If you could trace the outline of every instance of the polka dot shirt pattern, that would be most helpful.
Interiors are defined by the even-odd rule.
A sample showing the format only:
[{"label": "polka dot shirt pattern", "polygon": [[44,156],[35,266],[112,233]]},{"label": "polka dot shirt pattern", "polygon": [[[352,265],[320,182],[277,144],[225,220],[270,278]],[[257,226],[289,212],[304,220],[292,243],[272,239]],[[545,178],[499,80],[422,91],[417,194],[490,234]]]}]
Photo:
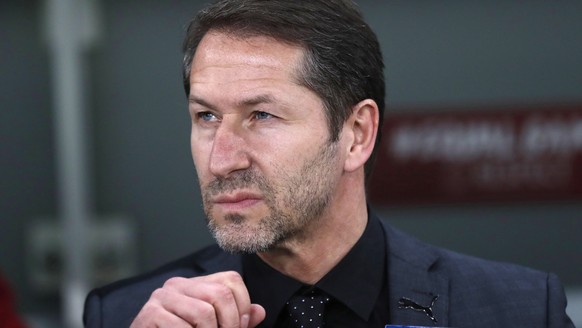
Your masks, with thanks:
[{"label": "polka dot shirt pattern", "polygon": [[325,304],[329,302],[330,298],[322,293],[318,289],[314,289],[303,295],[293,295],[287,303],[287,308],[294,324],[296,328],[320,328],[324,327],[324,314]]}]

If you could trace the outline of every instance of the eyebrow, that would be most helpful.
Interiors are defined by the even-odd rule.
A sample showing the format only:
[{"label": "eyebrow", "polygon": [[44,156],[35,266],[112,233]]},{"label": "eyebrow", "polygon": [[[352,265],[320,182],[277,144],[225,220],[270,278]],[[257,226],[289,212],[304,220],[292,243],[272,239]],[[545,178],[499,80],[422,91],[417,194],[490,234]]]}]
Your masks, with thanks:
[{"label": "eyebrow", "polygon": [[190,95],[188,99],[189,104],[198,104],[209,109],[215,110],[216,109],[213,105],[201,98],[194,96]]},{"label": "eyebrow", "polygon": [[[255,96],[249,98],[240,100],[236,104],[237,107],[251,107],[259,104],[270,103],[276,103],[276,98],[269,94],[262,94]],[[207,101],[201,98],[191,95],[188,100],[190,104],[198,104],[209,109],[215,110],[216,106],[213,105]]]}]

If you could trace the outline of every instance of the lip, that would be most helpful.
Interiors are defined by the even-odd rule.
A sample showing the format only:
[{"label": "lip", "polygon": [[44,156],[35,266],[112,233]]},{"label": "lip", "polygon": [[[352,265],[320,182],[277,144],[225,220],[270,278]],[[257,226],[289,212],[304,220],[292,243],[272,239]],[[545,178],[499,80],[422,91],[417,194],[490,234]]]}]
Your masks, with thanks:
[{"label": "lip", "polygon": [[257,194],[249,192],[237,192],[230,194],[224,194],[217,196],[212,199],[212,203],[226,210],[241,210],[249,207],[254,205],[262,200],[261,196]]}]

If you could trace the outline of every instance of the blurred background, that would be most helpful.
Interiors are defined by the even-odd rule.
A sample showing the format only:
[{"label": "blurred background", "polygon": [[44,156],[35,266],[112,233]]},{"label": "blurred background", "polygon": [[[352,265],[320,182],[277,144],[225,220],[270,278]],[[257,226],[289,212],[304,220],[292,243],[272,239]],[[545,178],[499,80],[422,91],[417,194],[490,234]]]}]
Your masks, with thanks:
[{"label": "blurred background", "polygon": [[[188,19],[207,2],[190,0],[2,0],[0,4],[0,274],[12,289],[16,310],[30,327],[80,327],[83,297],[90,288],[147,270],[213,242],[206,230],[195,173],[189,151],[189,117],[181,79],[181,42]],[[487,193],[460,189],[444,197],[430,173],[456,178],[467,166],[449,166],[448,171],[406,171],[407,181],[421,189],[431,187],[433,194],[415,198],[414,190],[402,198],[398,188],[375,191],[373,205],[388,221],[430,243],[493,260],[512,262],[559,274],[569,297],[568,311],[577,325],[582,325],[582,194],[580,190],[582,139],[582,119],[582,2],[578,1],[385,1],[359,0],[359,5],[382,43],[386,67],[388,121],[407,121],[409,113],[430,120],[478,117],[495,123],[502,117],[519,132],[523,129],[508,112],[523,118],[543,107],[542,116],[551,117],[553,108],[564,123],[572,122],[567,139],[569,154],[549,162],[560,160],[566,165],[556,169],[565,184],[531,193],[529,174],[520,174],[521,187],[494,184]],[[375,176],[389,175],[394,158],[382,159]],[[504,179],[522,171],[519,166],[500,175]],[[479,156],[472,163],[479,166]]]}]

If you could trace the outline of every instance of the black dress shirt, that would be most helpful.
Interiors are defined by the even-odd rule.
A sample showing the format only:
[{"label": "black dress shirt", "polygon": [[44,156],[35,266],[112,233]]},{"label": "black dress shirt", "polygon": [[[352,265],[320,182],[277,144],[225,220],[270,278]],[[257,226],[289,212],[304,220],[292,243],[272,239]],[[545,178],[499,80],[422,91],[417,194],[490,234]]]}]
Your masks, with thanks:
[{"label": "black dress shirt", "polygon": [[255,254],[243,256],[243,276],[251,298],[252,302],[262,305],[266,311],[266,318],[258,327],[262,328],[271,327],[292,327],[286,307],[286,302],[293,294],[302,289],[316,287],[320,289],[330,296],[331,300],[326,306],[325,319],[327,327],[383,327],[389,322],[386,256],[387,252],[384,231],[378,219],[370,216],[363,235],[343,259],[327,274],[313,286],[308,286],[288,276],[282,274],[265,263]]}]

